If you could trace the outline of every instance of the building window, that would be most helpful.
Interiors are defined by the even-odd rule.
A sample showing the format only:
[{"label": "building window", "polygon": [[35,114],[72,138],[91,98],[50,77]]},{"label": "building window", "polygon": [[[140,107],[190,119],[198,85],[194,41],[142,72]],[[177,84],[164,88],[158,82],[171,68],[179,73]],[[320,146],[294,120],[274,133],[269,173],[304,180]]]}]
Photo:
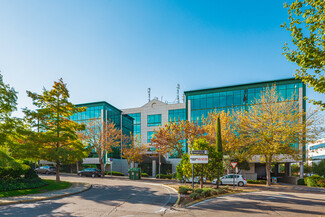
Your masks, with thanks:
[{"label": "building window", "polygon": [[147,134],[147,143],[151,143],[151,139],[153,138],[154,134],[154,132],[152,131],[148,131]]},{"label": "building window", "polygon": [[140,137],[141,133],[141,113],[133,113],[131,114],[127,114],[130,116],[134,119],[133,124],[133,134],[135,135],[139,135]]},{"label": "building window", "polygon": [[175,122],[178,123],[179,121],[186,120],[186,110],[184,109],[177,109],[173,110],[169,110],[168,113],[169,118],[167,119],[171,122]]},{"label": "building window", "polygon": [[156,126],[160,126],[161,124],[161,114],[157,114],[155,115],[149,115],[147,116],[148,120],[148,122],[147,126],[149,127]]}]

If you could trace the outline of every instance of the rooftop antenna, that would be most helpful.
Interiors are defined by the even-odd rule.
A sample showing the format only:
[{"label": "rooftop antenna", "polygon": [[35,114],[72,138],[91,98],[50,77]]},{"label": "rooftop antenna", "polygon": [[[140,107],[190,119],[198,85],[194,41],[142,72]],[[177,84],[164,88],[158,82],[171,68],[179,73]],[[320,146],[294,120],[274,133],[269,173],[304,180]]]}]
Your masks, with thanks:
[{"label": "rooftop antenna", "polygon": [[177,103],[180,103],[179,92],[180,88],[180,84],[177,84],[177,98],[176,99]]},{"label": "rooftop antenna", "polygon": [[150,102],[150,98],[151,88],[148,88],[148,102]]},{"label": "rooftop antenna", "polygon": [[185,101],[185,94],[183,92],[182,100],[184,104]]}]

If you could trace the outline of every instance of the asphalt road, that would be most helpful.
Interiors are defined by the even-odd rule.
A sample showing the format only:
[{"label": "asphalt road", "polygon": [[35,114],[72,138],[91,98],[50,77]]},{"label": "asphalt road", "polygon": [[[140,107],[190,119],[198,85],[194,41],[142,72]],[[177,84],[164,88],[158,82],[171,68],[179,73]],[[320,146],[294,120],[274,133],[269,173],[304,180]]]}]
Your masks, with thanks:
[{"label": "asphalt road", "polygon": [[[95,216],[160,216],[166,212],[166,210],[176,202],[178,197],[175,192],[159,184],[151,183],[147,183],[143,181],[131,181],[126,179],[98,178],[94,178],[62,176],[62,180],[91,183],[94,186],[89,190],[79,194],[67,197],[30,203],[15,204],[15,205],[0,206],[0,216],[21,216],[25,217],[44,216],[86,216],[88,217]],[[44,177],[54,179],[54,175]]]},{"label": "asphalt road", "polygon": [[[177,194],[168,188],[161,185],[164,182],[158,182],[146,180],[138,181],[131,181],[124,178],[90,178],[71,176],[63,176],[62,180],[85,182],[91,183],[94,187],[88,191],[72,196],[51,200],[29,203],[18,204],[5,206],[0,206],[0,216],[21,216],[25,217],[32,216],[101,216],[181,216],[229,216],[233,217],[240,216],[292,216],[296,217],[303,216],[325,216],[325,193],[318,192],[291,190],[280,187],[275,189],[267,188],[254,188],[255,192],[245,193],[225,196],[212,199],[196,204],[188,208],[178,208],[170,207],[177,201]],[[47,176],[47,178],[54,178],[54,176]]]}]

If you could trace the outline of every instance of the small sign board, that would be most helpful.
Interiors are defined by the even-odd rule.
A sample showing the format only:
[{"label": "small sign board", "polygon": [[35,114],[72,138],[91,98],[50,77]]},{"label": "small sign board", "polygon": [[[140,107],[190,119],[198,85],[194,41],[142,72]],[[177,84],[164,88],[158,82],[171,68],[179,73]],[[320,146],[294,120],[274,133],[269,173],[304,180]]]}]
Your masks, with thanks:
[{"label": "small sign board", "polygon": [[231,162],[232,167],[235,169],[236,165],[237,167],[238,162]]},{"label": "small sign board", "polygon": [[204,164],[208,163],[208,156],[206,155],[190,155],[190,163],[199,163]]},{"label": "small sign board", "polygon": [[113,162],[113,158],[110,158],[110,162]]},{"label": "small sign board", "polygon": [[192,149],[191,154],[198,155],[207,155],[208,154],[208,150],[193,150]]}]

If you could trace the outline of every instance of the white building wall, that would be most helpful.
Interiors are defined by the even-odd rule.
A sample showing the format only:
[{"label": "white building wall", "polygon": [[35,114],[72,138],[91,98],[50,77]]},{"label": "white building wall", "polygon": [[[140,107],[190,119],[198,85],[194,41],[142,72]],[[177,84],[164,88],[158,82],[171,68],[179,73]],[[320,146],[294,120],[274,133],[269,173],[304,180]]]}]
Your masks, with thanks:
[{"label": "white building wall", "polygon": [[[325,159],[325,138],[319,140],[314,143],[309,143],[306,148],[306,152],[308,163],[316,163],[320,162],[321,159]],[[316,159],[318,160],[315,160]]]}]

